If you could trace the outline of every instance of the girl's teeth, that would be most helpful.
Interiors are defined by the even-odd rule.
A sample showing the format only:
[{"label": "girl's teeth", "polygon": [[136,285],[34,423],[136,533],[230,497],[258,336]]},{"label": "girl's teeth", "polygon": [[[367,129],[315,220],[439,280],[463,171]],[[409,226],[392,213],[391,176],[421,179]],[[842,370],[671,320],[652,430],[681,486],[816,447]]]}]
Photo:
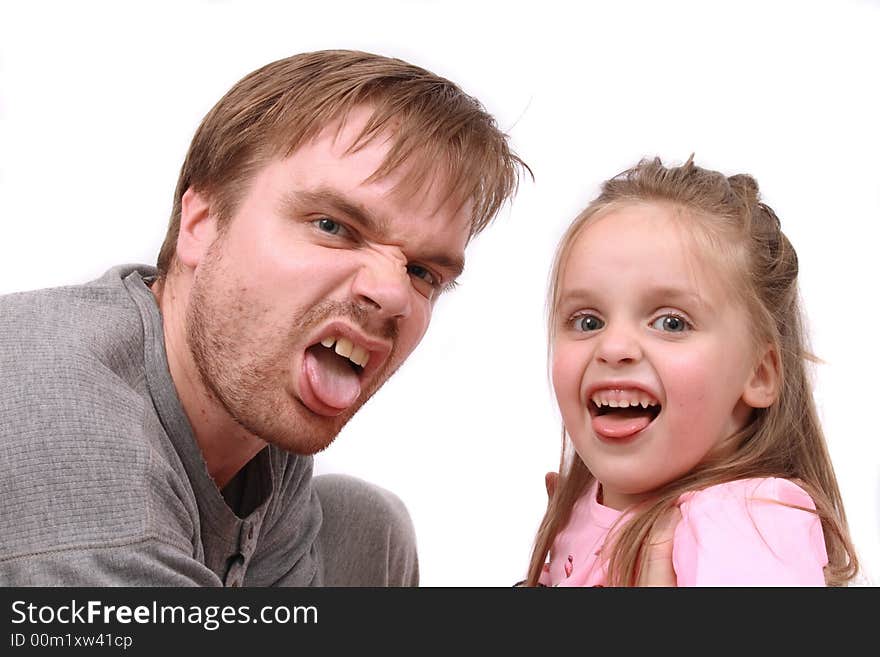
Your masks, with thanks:
[{"label": "girl's teeth", "polygon": [[637,399],[626,399],[622,400],[614,399],[606,399],[600,394],[596,394],[591,399],[597,407],[625,408],[641,406],[644,409],[656,406],[658,402],[651,397],[639,395]]}]

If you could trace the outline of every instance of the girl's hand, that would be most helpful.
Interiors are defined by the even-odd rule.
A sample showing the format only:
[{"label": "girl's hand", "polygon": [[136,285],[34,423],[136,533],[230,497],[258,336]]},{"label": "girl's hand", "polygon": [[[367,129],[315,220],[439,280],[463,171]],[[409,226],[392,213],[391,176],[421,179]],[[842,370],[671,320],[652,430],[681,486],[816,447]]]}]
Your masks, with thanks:
[{"label": "girl's hand", "polygon": [[645,587],[675,587],[677,583],[672,557],[674,531],[681,518],[681,513],[678,507],[673,507],[662,516],[655,525],[649,537],[649,544],[645,554],[645,564],[638,581],[638,586]]},{"label": "girl's hand", "polygon": [[548,502],[551,500],[554,494],[558,477],[558,472],[547,472],[545,476],[545,486],[547,493],[548,498]]}]

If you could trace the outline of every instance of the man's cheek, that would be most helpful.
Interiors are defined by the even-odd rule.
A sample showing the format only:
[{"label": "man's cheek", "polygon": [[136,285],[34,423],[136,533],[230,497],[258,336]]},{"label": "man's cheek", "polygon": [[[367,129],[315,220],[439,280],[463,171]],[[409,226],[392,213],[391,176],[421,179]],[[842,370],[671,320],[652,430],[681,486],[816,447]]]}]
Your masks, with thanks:
[{"label": "man's cheek", "polygon": [[411,320],[405,327],[401,327],[400,339],[402,351],[402,359],[405,359],[418,346],[428,330],[432,316],[432,306],[426,305],[423,309],[415,311]]}]

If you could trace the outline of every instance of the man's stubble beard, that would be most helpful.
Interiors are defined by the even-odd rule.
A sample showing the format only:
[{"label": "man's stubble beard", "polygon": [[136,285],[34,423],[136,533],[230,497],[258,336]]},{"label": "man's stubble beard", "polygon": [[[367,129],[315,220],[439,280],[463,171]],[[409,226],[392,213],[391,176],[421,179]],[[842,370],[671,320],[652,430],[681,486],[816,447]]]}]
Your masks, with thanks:
[{"label": "man's stubble beard", "polygon": [[[388,373],[387,367],[375,375],[372,388],[362,392],[360,401],[338,416],[328,417],[315,414],[292,394],[293,358],[298,349],[301,353],[307,345],[297,344],[296,335],[306,335],[313,328],[331,317],[347,319],[363,327],[366,311],[357,305],[325,301],[295,315],[286,329],[269,329],[269,336],[259,317],[271,315],[271,308],[259,308],[253,299],[245,298],[234,283],[223,289],[222,258],[214,242],[193,281],[185,319],[186,341],[206,392],[240,427],[262,440],[299,455],[311,455],[326,449],[351,418],[397,369]],[[393,339],[397,334],[396,324],[389,323],[380,334]],[[393,362],[393,350],[387,362]]]}]

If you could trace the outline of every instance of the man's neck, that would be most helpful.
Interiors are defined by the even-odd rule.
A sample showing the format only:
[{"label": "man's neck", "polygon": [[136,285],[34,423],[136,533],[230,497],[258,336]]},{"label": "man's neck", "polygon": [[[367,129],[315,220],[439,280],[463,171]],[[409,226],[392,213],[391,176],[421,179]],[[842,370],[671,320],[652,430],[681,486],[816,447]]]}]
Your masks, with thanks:
[{"label": "man's neck", "polygon": [[155,281],[151,288],[160,310],[163,326],[165,346],[170,374],[183,409],[189,421],[195,440],[201,451],[209,473],[220,490],[267,444],[241,426],[233,419],[203,382],[187,343],[185,322],[186,308],[189,298],[189,282],[181,276],[172,276]]}]

